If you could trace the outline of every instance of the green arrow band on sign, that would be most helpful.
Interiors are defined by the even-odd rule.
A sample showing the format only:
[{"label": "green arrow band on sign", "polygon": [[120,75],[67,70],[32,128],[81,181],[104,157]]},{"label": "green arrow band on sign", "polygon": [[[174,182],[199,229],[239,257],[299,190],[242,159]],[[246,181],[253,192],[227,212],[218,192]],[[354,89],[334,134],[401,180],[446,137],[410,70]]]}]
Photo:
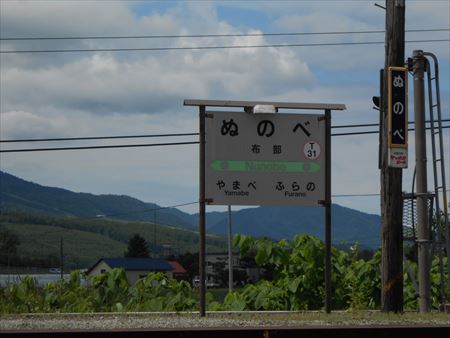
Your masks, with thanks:
[{"label": "green arrow band on sign", "polygon": [[256,161],[234,160],[215,160],[210,164],[211,168],[217,171],[251,172],[305,172],[314,173],[320,171],[320,164],[313,162],[309,162],[277,161]]}]

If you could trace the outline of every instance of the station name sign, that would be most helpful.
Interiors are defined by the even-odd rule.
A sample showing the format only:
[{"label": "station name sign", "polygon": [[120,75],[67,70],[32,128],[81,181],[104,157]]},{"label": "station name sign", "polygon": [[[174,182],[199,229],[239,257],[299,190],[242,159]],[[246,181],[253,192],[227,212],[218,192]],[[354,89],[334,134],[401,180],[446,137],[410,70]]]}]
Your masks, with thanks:
[{"label": "station name sign", "polygon": [[396,168],[407,168],[408,158],[408,88],[407,81],[408,72],[406,67],[389,67],[388,70],[388,147],[389,151],[388,156],[388,166]]},{"label": "station name sign", "polygon": [[206,113],[206,155],[205,172],[206,186],[205,191],[208,204],[223,205],[318,205],[325,199],[325,122],[324,115],[310,114],[255,114],[239,112],[219,112],[215,111]]}]

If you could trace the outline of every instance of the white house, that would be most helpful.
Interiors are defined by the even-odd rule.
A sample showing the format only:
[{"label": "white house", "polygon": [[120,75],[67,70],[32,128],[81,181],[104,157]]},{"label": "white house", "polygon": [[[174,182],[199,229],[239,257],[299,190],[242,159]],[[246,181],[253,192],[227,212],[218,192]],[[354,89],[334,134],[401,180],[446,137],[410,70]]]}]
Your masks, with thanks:
[{"label": "white house", "polygon": [[127,257],[123,258],[102,258],[87,271],[87,276],[96,276],[108,271],[110,271],[115,268],[124,268],[129,284],[135,284],[138,279],[146,277],[151,272],[163,272],[172,277],[172,272],[175,268],[165,260],[160,259],[142,258],[132,258]]}]

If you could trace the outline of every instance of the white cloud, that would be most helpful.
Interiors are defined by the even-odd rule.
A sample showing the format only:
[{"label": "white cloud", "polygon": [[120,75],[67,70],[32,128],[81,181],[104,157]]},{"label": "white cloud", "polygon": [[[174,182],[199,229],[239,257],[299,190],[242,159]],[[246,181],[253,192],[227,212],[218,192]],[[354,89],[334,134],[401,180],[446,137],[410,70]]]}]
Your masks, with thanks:
[{"label": "white cloud", "polygon": [[104,113],[159,112],[174,108],[183,97],[262,96],[274,91],[280,92],[292,86],[308,86],[313,78],[306,64],[298,60],[292,52],[267,49],[260,53],[248,50],[211,51],[203,53],[192,51],[183,55],[175,52],[136,60],[118,60],[112,55],[99,54],[82,58],[59,67],[50,67],[33,69],[6,68],[2,73],[2,109],[9,110],[18,107],[22,109],[45,105],[69,109],[82,109],[86,111]]},{"label": "white cloud", "polygon": [[36,1],[2,1],[1,6],[2,36],[38,36],[50,37],[55,36],[91,36],[93,32],[99,35],[103,35],[124,34],[123,27],[129,27],[128,33],[132,31],[133,27],[136,27],[135,20],[126,3],[114,1],[91,1],[81,4],[76,1]]},{"label": "white cloud", "polygon": [[64,116],[57,117],[49,119],[37,114],[23,111],[9,111],[1,115],[0,132],[2,139],[29,138],[48,137],[54,135],[61,135],[61,131],[65,130],[67,126],[67,121]]},{"label": "white cloud", "polygon": [[[227,49],[192,51],[115,53],[20,54],[1,55],[0,122],[1,138],[16,138],[169,133],[197,131],[197,110],[181,106],[184,98],[261,100],[346,103],[348,111],[333,113],[333,124],[378,122],[378,113],[372,109],[371,97],[378,94],[378,69],[384,65],[384,45],[377,46],[243,49]],[[384,11],[367,2],[318,1],[310,2],[185,2],[165,4],[165,10],[133,12],[134,3],[120,2],[56,2],[38,1],[22,2],[2,1],[1,6],[1,35],[8,36],[171,35],[208,33],[212,34],[253,33],[276,31],[343,31],[384,29]],[[167,205],[197,200],[198,161],[197,146],[190,146],[93,151],[10,154],[1,154],[1,169],[44,184],[88,192],[125,194]],[[333,138],[333,193],[373,193],[379,190],[379,175],[377,167],[377,134],[366,137]],[[304,38],[277,40],[266,37],[236,37],[224,39],[154,39],[33,42],[29,44],[2,42],[2,48],[89,48],[221,45],[265,44],[281,42],[310,42],[384,40],[383,34]],[[450,21],[448,3],[427,1],[431,5],[409,1],[407,5],[407,27],[416,28],[448,27]],[[245,8],[259,13],[268,20],[265,26],[245,20],[234,26],[220,12],[221,5],[233,9]],[[443,105],[448,108],[448,43],[427,45],[421,48],[436,51],[442,61]],[[352,199],[347,205],[376,213],[379,204],[375,199],[365,201]],[[163,138],[136,140],[136,144],[167,141]],[[112,144],[104,141],[95,144]]]}]

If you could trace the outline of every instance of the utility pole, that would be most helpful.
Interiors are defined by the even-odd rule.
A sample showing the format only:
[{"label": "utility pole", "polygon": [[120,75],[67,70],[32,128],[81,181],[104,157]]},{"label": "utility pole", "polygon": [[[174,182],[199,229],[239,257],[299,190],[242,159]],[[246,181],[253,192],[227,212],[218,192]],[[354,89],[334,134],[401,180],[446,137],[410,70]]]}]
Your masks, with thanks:
[{"label": "utility pole", "polygon": [[425,64],[425,58],[422,50],[413,50],[414,95],[415,131],[416,181],[416,197],[417,221],[418,237],[417,241],[418,245],[418,261],[419,283],[419,304],[420,312],[429,312],[431,308],[430,303],[430,233],[428,218],[428,207],[427,202],[428,198],[427,183],[427,169],[426,164],[427,160],[426,151],[425,106],[424,76]]},{"label": "utility pole", "polygon": [[405,0],[386,0],[386,20],[384,84],[381,99],[382,121],[381,130],[381,207],[382,229],[382,286],[381,305],[383,311],[403,312],[403,252],[402,219],[403,211],[402,188],[402,169],[388,167],[388,142],[389,124],[388,117],[387,68],[393,66],[404,66]]},{"label": "utility pole", "polygon": [[154,208],[153,211],[153,227],[154,232],[153,236],[154,246],[154,252],[153,257],[156,258],[157,256],[157,235],[156,218],[156,208]]}]

